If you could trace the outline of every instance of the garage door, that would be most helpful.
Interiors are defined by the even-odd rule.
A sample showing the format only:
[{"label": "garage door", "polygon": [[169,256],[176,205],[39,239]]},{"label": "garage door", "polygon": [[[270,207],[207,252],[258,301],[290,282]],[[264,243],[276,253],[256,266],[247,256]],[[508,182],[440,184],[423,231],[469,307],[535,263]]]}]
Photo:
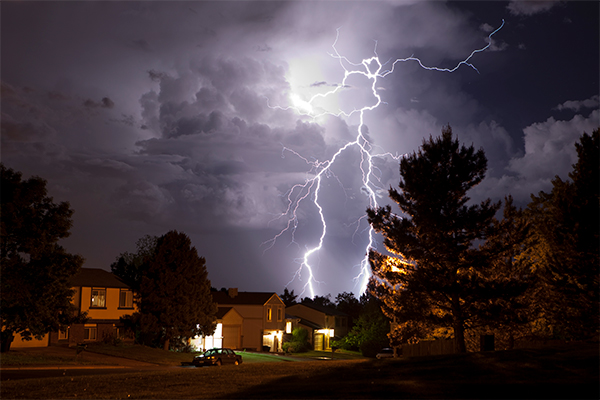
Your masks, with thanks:
[{"label": "garage door", "polygon": [[239,349],[241,344],[240,345],[241,333],[241,325],[223,325],[222,331],[223,337],[223,347],[235,349]]}]

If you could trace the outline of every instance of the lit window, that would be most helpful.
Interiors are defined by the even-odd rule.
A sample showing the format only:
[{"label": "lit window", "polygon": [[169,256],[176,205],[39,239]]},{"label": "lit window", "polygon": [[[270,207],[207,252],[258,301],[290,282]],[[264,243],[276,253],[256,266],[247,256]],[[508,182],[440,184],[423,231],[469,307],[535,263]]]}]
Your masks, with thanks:
[{"label": "lit window", "polygon": [[286,324],[286,332],[287,334],[291,334],[292,332],[292,323],[291,321],[287,321]]},{"label": "lit window", "polygon": [[133,308],[133,293],[131,290],[123,289],[120,292],[120,296],[119,307],[122,308]]},{"label": "lit window", "polygon": [[97,336],[97,327],[95,326],[86,326],[84,329],[84,340],[96,340]]},{"label": "lit window", "polygon": [[269,306],[269,308],[267,308],[267,321],[271,321],[272,319],[272,310]]},{"label": "lit window", "polygon": [[106,307],[106,289],[92,289],[91,300],[91,307]]}]

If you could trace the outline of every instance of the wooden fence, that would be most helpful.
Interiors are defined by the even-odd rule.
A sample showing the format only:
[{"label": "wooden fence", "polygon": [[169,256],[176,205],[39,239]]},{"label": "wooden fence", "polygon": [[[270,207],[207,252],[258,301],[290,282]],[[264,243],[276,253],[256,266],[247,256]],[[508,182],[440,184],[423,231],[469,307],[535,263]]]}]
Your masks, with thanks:
[{"label": "wooden fence", "polygon": [[432,355],[451,354],[455,354],[454,343],[454,339],[440,339],[436,340],[424,340],[412,345],[402,345],[402,354],[404,357],[427,356]]}]

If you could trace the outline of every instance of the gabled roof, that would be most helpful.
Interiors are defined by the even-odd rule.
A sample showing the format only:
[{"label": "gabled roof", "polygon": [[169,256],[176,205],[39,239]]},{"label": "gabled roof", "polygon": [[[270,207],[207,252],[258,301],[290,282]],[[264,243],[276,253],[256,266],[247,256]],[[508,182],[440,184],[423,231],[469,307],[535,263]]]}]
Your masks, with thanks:
[{"label": "gabled roof", "polygon": [[71,278],[71,287],[95,287],[118,288],[131,288],[115,275],[105,270],[97,268],[81,268],[77,274]]},{"label": "gabled roof", "polygon": [[232,310],[232,307],[218,307],[218,310],[216,314],[216,318],[218,319],[222,319],[228,312]]},{"label": "gabled roof", "polygon": [[213,297],[213,301],[220,305],[265,305],[273,296],[277,296],[279,298],[277,294],[273,292],[237,292],[237,295],[233,297],[230,296],[228,292],[216,291],[211,292]]},{"label": "gabled roof", "polygon": [[300,303],[289,307],[299,306],[298,305],[307,307],[320,312],[326,315],[333,316],[349,316],[346,313],[339,311],[334,308],[307,303]]},{"label": "gabled roof", "polygon": [[293,318],[300,319],[299,324],[303,325],[310,328],[314,330],[318,330],[324,328],[324,327],[318,324],[303,318],[293,316],[295,317]]}]

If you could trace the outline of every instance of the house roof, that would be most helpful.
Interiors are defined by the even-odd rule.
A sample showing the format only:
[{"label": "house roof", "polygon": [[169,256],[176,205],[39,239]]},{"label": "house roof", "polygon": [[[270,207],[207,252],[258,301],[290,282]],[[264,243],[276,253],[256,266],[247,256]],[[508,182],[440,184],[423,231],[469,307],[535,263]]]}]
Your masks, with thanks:
[{"label": "house roof", "polygon": [[322,329],[324,327],[320,325],[311,321],[301,318],[299,324],[310,328],[316,330]]},{"label": "house roof", "polygon": [[232,307],[218,307],[218,312],[217,310],[216,317],[218,319],[222,319],[231,309],[232,311]]},{"label": "house roof", "polygon": [[299,303],[289,307],[302,306],[304,306],[320,312],[330,316],[349,316],[346,313],[339,311],[334,308],[327,307],[308,303]]},{"label": "house roof", "polygon": [[219,292],[213,291],[211,293],[213,297],[213,301],[221,305],[264,305],[274,296],[278,297],[276,293],[272,292],[237,292],[237,296],[231,297],[227,292],[217,291]]},{"label": "house roof", "polygon": [[79,272],[71,278],[71,285],[74,287],[95,287],[118,288],[131,288],[115,275],[105,270],[97,268],[81,268]]}]

